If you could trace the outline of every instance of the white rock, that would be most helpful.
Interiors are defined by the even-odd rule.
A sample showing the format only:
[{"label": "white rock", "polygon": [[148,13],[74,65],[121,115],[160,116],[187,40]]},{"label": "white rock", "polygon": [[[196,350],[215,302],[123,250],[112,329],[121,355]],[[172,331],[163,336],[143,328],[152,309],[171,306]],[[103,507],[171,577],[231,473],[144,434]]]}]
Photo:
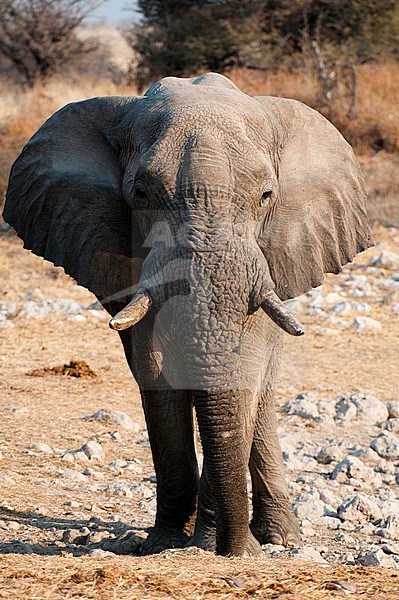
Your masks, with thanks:
[{"label": "white rock", "polygon": [[381,464],[381,459],[377,453],[369,447],[361,447],[350,451],[351,455],[361,459],[363,459],[367,462],[372,464],[373,466],[377,466]]},{"label": "white rock", "polygon": [[330,292],[326,294],[321,294],[312,301],[309,305],[315,308],[324,308],[329,307],[338,303],[343,300],[341,293]]},{"label": "white rock", "polygon": [[89,458],[87,454],[81,449],[80,449],[73,452],[73,459],[77,461],[85,463],[89,462]]},{"label": "white rock", "polygon": [[365,302],[357,302],[353,304],[353,309],[359,312],[371,312],[372,308],[370,305]]},{"label": "white rock", "polygon": [[151,487],[142,483],[137,484],[131,487],[131,491],[136,495],[141,495],[145,500],[150,498],[155,497],[155,488],[151,488]]},{"label": "white rock", "polygon": [[87,556],[89,556],[97,558],[102,558],[115,557],[114,553],[110,551],[103,550],[100,548],[93,548],[95,549],[91,549],[88,553]]},{"label": "white rock", "polygon": [[86,467],[83,473],[84,473],[84,475],[92,477],[96,480],[103,480],[105,477],[103,473],[94,470],[89,467]]},{"label": "white rock", "polygon": [[19,317],[28,319],[32,318],[37,319],[41,319],[45,318],[49,315],[50,311],[49,306],[45,303],[36,304],[35,302],[31,301],[26,301],[23,308],[19,313]]},{"label": "white rock", "polygon": [[399,501],[396,490],[385,488],[384,490],[380,490],[377,500],[382,514],[385,519],[389,520],[390,525],[393,525],[399,527]]},{"label": "white rock", "polygon": [[380,529],[375,532],[376,535],[388,540],[399,541],[399,526],[398,517],[395,515],[391,516],[388,516]]},{"label": "white rock", "polygon": [[11,321],[7,320],[3,320],[1,321],[0,322],[0,327],[5,328],[13,328],[15,327],[15,323]]},{"label": "white rock", "polygon": [[32,301],[35,302],[39,302],[45,299],[45,297],[41,289],[37,287],[32,290],[27,292],[25,298],[26,296],[26,300]]},{"label": "white rock", "polygon": [[320,499],[314,498],[310,498],[305,501],[294,503],[293,508],[294,513],[301,521],[306,519],[312,523],[316,523],[324,515],[325,509],[325,504]]},{"label": "white rock", "polygon": [[[318,409],[321,416],[321,420],[326,424],[326,419],[331,419],[331,420],[335,418],[335,400],[331,398],[321,398],[317,404]],[[332,426],[334,425],[332,422]]]},{"label": "white rock", "polygon": [[359,565],[371,567],[374,566],[381,566],[386,567],[393,568],[397,569],[399,566],[393,558],[393,557],[386,555],[382,549],[380,550],[374,551],[363,556],[358,558],[356,561]]},{"label": "white rock", "polygon": [[399,437],[394,434],[390,432],[384,431],[377,437],[371,440],[370,447],[377,452],[377,454],[383,458],[390,460],[399,460]]},{"label": "white rock", "polygon": [[74,457],[72,452],[67,452],[61,456],[61,459],[64,461],[72,463],[74,462]]},{"label": "white rock", "polygon": [[142,429],[140,425],[132,420],[127,414],[121,411],[112,410],[108,409],[101,409],[95,413],[84,418],[84,420],[97,420],[104,423],[118,425],[124,429],[129,430],[133,432],[138,432]]},{"label": "white rock", "polygon": [[98,319],[105,319],[107,318],[107,314],[104,313],[106,312],[102,312],[99,310],[87,310],[87,312],[90,316],[95,318]]},{"label": "white rock", "polygon": [[335,510],[337,510],[341,502],[342,501],[340,497],[335,494],[327,487],[325,488],[320,488],[319,491],[319,495],[321,500],[326,504],[330,506]]},{"label": "white rock", "polygon": [[344,319],[335,315],[329,315],[324,319],[324,323],[335,326],[347,326],[349,323]]},{"label": "white rock", "polygon": [[355,494],[357,495],[347,496],[338,508],[338,513],[341,519],[355,523],[362,523],[365,521],[372,521],[384,518],[378,504],[365,494]]},{"label": "white rock", "polygon": [[392,252],[386,251],[382,251],[380,255],[371,259],[370,264],[371,266],[375,266],[384,268],[389,269],[399,269],[399,254]]},{"label": "white rock", "polygon": [[66,299],[47,300],[41,300],[39,303],[32,300],[25,301],[23,308],[19,313],[19,317],[26,318],[43,319],[55,315],[59,317],[64,316],[66,317],[79,314],[78,313],[84,309],[79,303]]},{"label": "white rock", "polygon": [[320,449],[316,457],[317,462],[324,464],[329,464],[333,462],[336,462],[342,459],[344,451],[341,447],[336,444],[329,444],[331,445],[324,446]]},{"label": "white rock", "polygon": [[129,487],[128,485],[121,483],[117,483],[113,484],[109,484],[107,487],[107,491],[113,493],[118,496],[124,496],[128,498],[132,498],[134,495],[132,491]]},{"label": "white rock", "polygon": [[44,443],[35,443],[33,447],[40,452],[45,453],[49,453],[49,454],[53,453],[53,450],[48,444]]},{"label": "white rock", "polygon": [[349,547],[353,547],[354,546],[356,542],[355,538],[345,533],[340,533],[333,539],[336,541],[341,542],[346,545],[345,546]]},{"label": "white rock", "polygon": [[353,328],[360,331],[378,331],[382,329],[381,323],[369,317],[360,316],[356,316],[351,326]]},{"label": "white rock", "polygon": [[286,547],[282,545],[275,544],[271,544],[267,543],[269,544],[263,544],[262,546],[262,550],[265,554],[275,556],[280,555],[286,553]]},{"label": "white rock", "polygon": [[336,304],[333,305],[329,310],[334,313],[343,315],[347,314],[352,311],[352,306],[350,302],[346,301],[341,301]]},{"label": "white rock", "polygon": [[303,295],[296,298],[289,300],[285,302],[286,307],[291,311],[298,314],[303,314],[306,310],[308,302],[309,299],[305,296]]},{"label": "white rock", "polygon": [[79,508],[81,506],[78,501],[73,500],[71,500],[66,502],[66,506],[70,507],[71,508]]},{"label": "white rock", "polygon": [[390,431],[393,433],[399,433],[399,417],[395,417],[391,419],[388,419],[379,424],[381,428],[381,429],[385,429],[385,431]]},{"label": "white rock", "polygon": [[87,477],[82,473],[78,471],[71,469],[67,469],[61,472],[61,476],[65,478],[70,479],[76,482],[83,483],[87,482]]},{"label": "white rock", "polygon": [[388,401],[386,405],[388,410],[389,415],[389,419],[394,418],[399,418],[399,401]]},{"label": "white rock", "polygon": [[8,302],[0,301],[0,314],[4,315],[6,317],[13,317],[17,315],[18,311],[17,303],[13,302]]},{"label": "white rock", "polygon": [[331,479],[336,480],[340,482],[344,482],[352,478],[364,482],[369,485],[376,486],[381,485],[381,476],[377,473],[375,473],[373,469],[364,464],[360,459],[354,456],[348,456],[336,466],[331,475]]},{"label": "white rock", "polygon": [[305,419],[318,419],[320,416],[317,404],[317,399],[312,395],[306,392],[305,392],[298,395],[295,400],[289,401],[284,404],[283,410],[289,414],[293,414],[301,417]]},{"label": "white rock", "polygon": [[399,554],[399,543],[396,543],[392,541],[391,541],[384,543],[381,547],[381,548],[384,552],[388,554],[392,554],[398,556]]},{"label": "white rock", "polygon": [[303,546],[300,548],[292,548],[289,553],[289,555],[295,558],[307,561],[310,561],[318,563],[327,565],[328,564],[325,560],[317,550],[310,546]]},{"label": "white rock", "polygon": [[133,422],[131,418],[125,413],[121,411],[114,411],[114,420],[115,424],[123,428],[124,429],[129,430],[135,432],[139,432],[141,428],[139,424],[135,422]]},{"label": "white rock", "polygon": [[[353,554],[354,553],[348,552],[340,556],[340,561],[342,564],[349,565],[355,565],[355,558]],[[345,594],[345,588],[342,588],[344,592]]]},{"label": "white rock", "polygon": [[321,517],[318,521],[317,525],[326,527],[333,530],[336,530],[340,528],[342,523],[340,519],[332,516],[326,515]]},{"label": "white rock", "polygon": [[340,330],[326,327],[320,327],[320,326],[315,328],[315,333],[316,333],[320,335],[338,335],[340,332]]},{"label": "white rock", "polygon": [[372,395],[367,395],[360,393],[354,393],[349,396],[350,400],[354,403],[358,410],[358,417],[373,423],[378,423],[388,418],[388,409],[385,403],[380,401]]},{"label": "white rock", "polygon": [[348,395],[342,395],[336,405],[336,419],[342,421],[350,421],[357,418],[374,423],[378,423],[387,419],[388,417],[388,410],[386,405],[373,396],[360,393],[353,393]]},{"label": "white rock", "polygon": [[78,314],[67,315],[67,319],[72,322],[86,322],[87,320],[87,319],[84,315]]},{"label": "white rock", "polygon": [[102,447],[99,443],[94,440],[90,440],[90,441],[83,445],[80,450],[87,456],[89,460],[93,460],[101,462],[104,460],[105,455],[104,451]]},{"label": "white rock", "polygon": [[343,422],[347,422],[356,419],[358,411],[356,405],[352,401],[345,398],[342,398],[335,404],[336,414],[335,418],[339,421]]},{"label": "white rock", "polygon": [[7,406],[2,410],[16,414],[25,414],[29,412],[29,409],[26,407],[11,406]]}]

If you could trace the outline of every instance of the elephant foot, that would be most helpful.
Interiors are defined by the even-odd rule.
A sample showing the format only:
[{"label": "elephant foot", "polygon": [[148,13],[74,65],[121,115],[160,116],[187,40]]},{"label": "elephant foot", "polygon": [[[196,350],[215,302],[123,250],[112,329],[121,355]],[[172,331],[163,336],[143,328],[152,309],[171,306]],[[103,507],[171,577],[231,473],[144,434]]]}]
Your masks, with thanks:
[{"label": "elephant foot", "polygon": [[140,553],[143,555],[157,554],[167,549],[174,548],[182,548],[186,546],[189,539],[189,536],[185,534],[182,530],[178,528],[155,526],[150,531],[148,536],[141,546]]},{"label": "elephant foot", "polygon": [[[187,547],[194,546],[210,552],[216,553],[216,529],[203,529],[202,531],[197,531],[191,539],[187,543]],[[261,552],[261,546],[249,529],[248,532],[248,537],[245,550],[243,556],[248,557],[259,555]]]},{"label": "elephant foot", "polygon": [[250,526],[251,531],[260,544],[269,544],[282,545],[286,547],[297,547],[301,545],[299,525],[297,519],[293,513],[290,505],[288,503],[283,506],[275,506],[271,507],[254,516]]}]

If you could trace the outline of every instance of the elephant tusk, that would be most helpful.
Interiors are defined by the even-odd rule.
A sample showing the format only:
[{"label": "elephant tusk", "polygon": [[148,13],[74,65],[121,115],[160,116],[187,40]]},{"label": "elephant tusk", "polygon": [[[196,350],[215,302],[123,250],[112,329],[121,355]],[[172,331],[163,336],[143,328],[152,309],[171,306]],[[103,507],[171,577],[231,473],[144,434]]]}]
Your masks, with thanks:
[{"label": "elephant tusk", "polygon": [[266,314],[281,328],[286,332],[294,336],[302,336],[305,332],[303,326],[300,322],[284,305],[275,292],[272,290],[267,293],[261,305]]},{"label": "elephant tusk", "polygon": [[147,313],[152,303],[151,297],[149,295],[144,289],[139,289],[131,301],[119,312],[110,320],[109,325],[113,330],[123,330],[133,326],[141,320]]}]

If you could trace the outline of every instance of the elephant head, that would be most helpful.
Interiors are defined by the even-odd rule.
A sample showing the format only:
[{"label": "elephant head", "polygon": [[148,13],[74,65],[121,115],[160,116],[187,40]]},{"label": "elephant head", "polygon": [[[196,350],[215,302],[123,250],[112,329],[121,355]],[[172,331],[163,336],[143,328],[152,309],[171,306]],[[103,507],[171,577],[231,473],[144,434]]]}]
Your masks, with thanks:
[{"label": "elephant head", "polygon": [[358,253],[372,244],[365,208],[365,192],[361,172],[351,149],[339,132],[320,114],[297,101],[268,97],[249,97],[222,75],[209,74],[191,79],[166,78],[152,86],[143,97],[103,97],[70,104],[53,115],[32,138],[12,168],[4,216],[31,251],[64,268],[77,282],[93,292],[113,316],[111,326],[120,330],[146,320],[152,323],[158,351],[169,358],[159,368],[170,385],[192,390],[207,466],[214,492],[218,524],[217,549],[221,554],[242,554],[247,528],[247,506],[245,475],[248,458],[242,448],[242,409],[252,384],[243,373],[241,351],[243,328],[261,307],[279,327],[295,335],[304,333],[300,324],[281,303],[321,284],[325,273],[336,273]]}]

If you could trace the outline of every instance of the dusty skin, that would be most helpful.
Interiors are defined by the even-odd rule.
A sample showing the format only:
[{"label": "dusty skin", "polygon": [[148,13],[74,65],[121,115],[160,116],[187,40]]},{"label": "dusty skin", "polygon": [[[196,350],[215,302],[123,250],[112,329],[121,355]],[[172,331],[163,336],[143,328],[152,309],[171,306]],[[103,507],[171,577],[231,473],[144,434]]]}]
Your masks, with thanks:
[{"label": "dusty skin", "polygon": [[[117,334],[109,329],[105,314],[93,311],[77,321],[51,315],[43,319],[10,317],[13,326],[1,328],[0,470],[0,598],[241,598],[339,598],[344,596],[346,581],[350,582],[348,590],[367,598],[399,598],[399,571],[385,568],[340,565],[327,557],[328,564],[319,565],[293,558],[266,556],[254,559],[223,559],[200,551],[166,552],[158,556],[145,557],[87,554],[100,545],[94,541],[122,534],[131,528],[143,540],[153,519],[155,484],[150,482],[142,494],[139,482],[149,482],[153,469],[137,388],[130,375]],[[392,311],[392,303],[399,300],[391,295],[385,302],[368,300],[372,307],[372,317],[381,323],[381,331],[358,331],[346,326],[336,335],[323,335],[317,328],[323,325],[317,316],[302,316],[308,334],[298,339],[285,338],[285,356],[278,385],[277,402],[278,408],[304,390],[333,395],[367,389],[383,401],[398,400],[399,319]],[[89,306],[95,299],[60,270],[25,251],[17,238],[7,233],[0,238],[0,276],[3,286],[1,301],[23,303],[28,293],[47,299],[65,298]],[[98,377],[90,379],[64,376],[28,376],[33,370],[67,364],[72,360],[85,360]],[[99,440],[105,454],[103,462],[70,462],[64,457],[68,450],[76,450],[90,440]],[[121,411],[129,415],[136,426],[134,430],[127,430],[108,422],[82,419],[103,408]],[[340,543],[334,540],[337,532],[321,528],[314,537],[304,540],[307,545],[339,550]],[[394,253],[399,243],[399,230],[378,228],[374,232],[375,240]],[[302,422],[292,422],[279,411],[281,431],[301,431],[305,438],[320,426]],[[356,258],[357,265],[368,262],[382,250],[379,245]],[[84,483],[62,476],[68,468],[86,474]],[[353,422],[349,432],[353,439],[363,438],[362,424]],[[129,478],[137,483],[137,491],[129,494],[121,484]],[[324,287],[332,292],[339,279],[331,275]],[[48,444],[50,452],[40,451],[38,444]],[[119,465],[131,465],[127,471]]]}]

